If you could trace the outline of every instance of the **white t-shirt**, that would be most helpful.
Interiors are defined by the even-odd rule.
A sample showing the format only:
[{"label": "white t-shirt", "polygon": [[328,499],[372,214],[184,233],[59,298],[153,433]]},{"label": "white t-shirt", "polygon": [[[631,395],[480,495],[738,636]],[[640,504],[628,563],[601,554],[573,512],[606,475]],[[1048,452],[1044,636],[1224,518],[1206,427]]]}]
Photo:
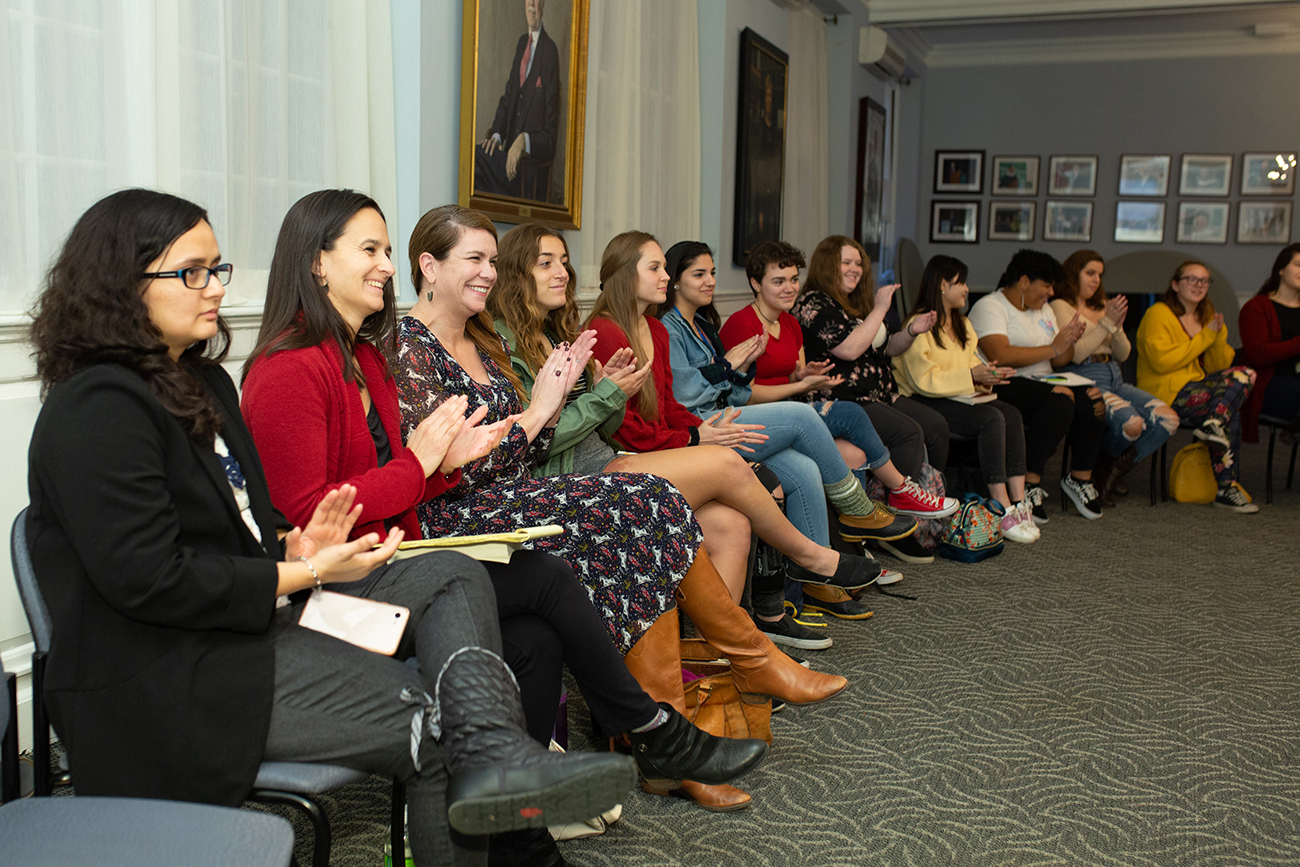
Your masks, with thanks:
[{"label": "white t-shirt", "polygon": [[[1002,291],[996,291],[983,297],[972,306],[968,318],[979,338],[994,334],[1006,335],[1011,346],[1026,347],[1037,347],[1050,345],[1058,333],[1057,321],[1049,303],[1045,302],[1040,309],[1021,311],[1011,304]],[[1026,376],[1048,375],[1052,373],[1051,363],[1049,359],[1016,369],[1017,375]]]}]

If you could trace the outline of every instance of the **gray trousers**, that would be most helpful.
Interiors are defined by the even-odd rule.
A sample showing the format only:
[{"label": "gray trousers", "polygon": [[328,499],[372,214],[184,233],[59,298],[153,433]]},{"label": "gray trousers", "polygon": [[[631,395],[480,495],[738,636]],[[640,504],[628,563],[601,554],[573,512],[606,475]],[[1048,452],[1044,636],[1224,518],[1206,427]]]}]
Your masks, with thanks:
[{"label": "gray trousers", "polygon": [[[445,661],[460,647],[475,646],[502,653],[494,590],[482,566],[462,554],[439,552],[405,560],[378,569],[362,581],[330,588],[411,608],[411,619],[395,658],[386,657],[296,625],[301,605],[279,609],[274,627],[276,660],[275,687],[265,760],[330,763],[397,778],[407,786],[409,839],[417,865],[486,865],[486,838],[460,835],[448,826],[445,797],[448,775],[438,743],[430,735],[416,736],[412,724],[415,713],[426,708],[414,697],[434,694],[434,682]],[[420,671],[399,661],[413,656],[419,659]]]}]

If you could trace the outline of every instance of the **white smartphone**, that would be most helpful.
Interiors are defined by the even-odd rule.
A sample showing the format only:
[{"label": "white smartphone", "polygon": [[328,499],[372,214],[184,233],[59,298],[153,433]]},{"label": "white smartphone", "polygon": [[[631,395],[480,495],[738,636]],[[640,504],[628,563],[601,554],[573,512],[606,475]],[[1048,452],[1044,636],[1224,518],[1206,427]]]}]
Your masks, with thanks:
[{"label": "white smartphone", "polygon": [[397,649],[410,616],[410,610],[404,607],[328,591],[317,589],[311,593],[298,623],[302,626],[335,637],[376,653],[391,656]]}]

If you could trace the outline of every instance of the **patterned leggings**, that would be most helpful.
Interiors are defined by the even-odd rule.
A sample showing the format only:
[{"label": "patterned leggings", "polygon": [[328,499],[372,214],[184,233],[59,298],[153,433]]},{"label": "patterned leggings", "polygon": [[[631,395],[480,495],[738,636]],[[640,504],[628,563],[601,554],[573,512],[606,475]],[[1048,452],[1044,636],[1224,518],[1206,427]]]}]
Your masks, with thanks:
[{"label": "patterned leggings", "polygon": [[1178,393],[1171,404],[1184,424],[1199,425],[1212,419],[1221,422],[1231,443],[1228,448],[1217,442],[1207,442],[1217,484],[1222,488],[1237,480],[1239,470],[1236,458],[1241,443],[1240,408],[1247,398],[1256,378],[1255,370],[1244,366],[1236,366],[1205,375],[1203,379],[1187,383]]}]

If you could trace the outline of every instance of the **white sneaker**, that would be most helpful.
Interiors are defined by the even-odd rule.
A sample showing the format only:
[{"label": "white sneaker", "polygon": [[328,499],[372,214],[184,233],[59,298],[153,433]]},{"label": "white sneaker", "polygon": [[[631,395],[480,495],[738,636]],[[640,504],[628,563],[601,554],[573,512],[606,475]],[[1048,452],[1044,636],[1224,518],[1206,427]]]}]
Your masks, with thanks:
[{"label": "white sneaker", "polygon": [[1001,527],[1004,538],[1015,542],[1028,544],[1034,542],[1038,538],[1030,528],[1035,525],[1031,517],[1026,524],[1023,512],[1017,507],[1012,507],[1004,516],[1001,521]]},{"label": "white sneaker", "polygon": [[898,571],[887,569],[882,569],[880,575],[875,582],[877,586],[894,584],[899,582],[903,579],[903,575]]},{"label": "white sneaker", "polygon": [[1041,528],[1034,517],[1032,504],[1026,499],[1014,505],[1013,509],[1019,510],[1023,517],[1025,524],[1033,533],[1035,540],[1041,538]]}]

